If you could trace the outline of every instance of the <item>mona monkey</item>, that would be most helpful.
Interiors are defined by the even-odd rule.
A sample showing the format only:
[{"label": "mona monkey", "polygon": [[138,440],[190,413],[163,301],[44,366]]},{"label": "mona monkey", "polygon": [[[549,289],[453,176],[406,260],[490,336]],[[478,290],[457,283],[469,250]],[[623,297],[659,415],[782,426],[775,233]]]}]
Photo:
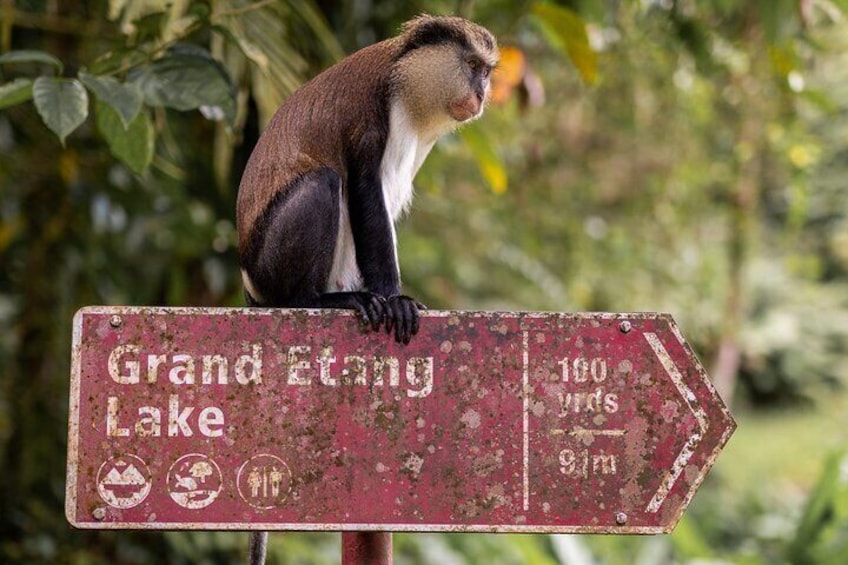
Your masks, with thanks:
[{"label": "mona monkey", "polygon": [[438,137],[481,115],[489,89],[490,74],[499,57],[494,36],[486,29],[463,18],[422,15],[404,24],[399,35],[357,51],[311,80],[291,95],[274,115],[250,156],[239,187],[237,210],[240,265],[247,303],[256,306],[354,309],[375,332],[382,326],[404,345],[417,333],[420,303],[401,293],[395,223],[408,208],[413,195],[412,180]]}]

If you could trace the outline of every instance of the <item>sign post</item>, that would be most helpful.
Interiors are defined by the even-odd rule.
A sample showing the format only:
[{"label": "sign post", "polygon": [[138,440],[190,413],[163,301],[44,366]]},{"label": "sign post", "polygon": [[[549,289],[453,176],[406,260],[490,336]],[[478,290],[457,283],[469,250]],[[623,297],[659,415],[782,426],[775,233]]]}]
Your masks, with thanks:
[{"label": "sign post", "polygon": [[66,511],[69,522],[79,528],[279,530],[660,533],[672,530],[734,429],[736,424],[669,314],[424,312],[418,336],[406,347],[380,333],[363,333],[351,312],[319,310],[92,307],[78,311],[74,324]]}]

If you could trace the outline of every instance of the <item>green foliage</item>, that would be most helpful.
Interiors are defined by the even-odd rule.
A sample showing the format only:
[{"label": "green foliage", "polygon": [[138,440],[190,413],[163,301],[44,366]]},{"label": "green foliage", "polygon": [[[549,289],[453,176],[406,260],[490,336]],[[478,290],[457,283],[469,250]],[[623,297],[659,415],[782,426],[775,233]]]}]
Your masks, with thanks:
[{"label": "green foliage", "polygon": [[61,74],[63,68],[63,64],[59,59],[52,55],[38,50],[27,49],[9,51],[0,55],[0,64],[28,64],[32,63],[48,65]]},{"label": "green foliage", "polygon": [[[0,55],[0,63],[27,71],[46,69],[35,81],[35,105],[45,124],[64,144],[65,138],[84,122],[89,113],[86,93],[80,86],[80,81],[99,101],[107,104],[118,113],[127,135],[139,135],[134,141],[122,140],[123,148],[116,148],[117,137],[108,137],[106,141],[115,156],[140,174],[152,160],[146,150],[151,133],[155,144],[161,132],[146,118],[136,118],[154,108],[169,108],[180,111],[198,110],[207,119],[223,122],[227,128],[242,127],[236,121],[239,111],[236,99],[237,89],[231,73],[253,72],[253,94],[259,102],[267,120],[285,96],[292,92],[303,80],[309,65],[297,47],[287,43],[293,27],[305,38],[312,32],[321,43],[319,48],[326,56],[337,57],[340,52],[323,20],[311,3],[296,2],[252,3],[239,0],[224,0],[210,4],[203,2],[170,3],[151,0],[131,3],[114,1],[109,3],[109,20],[119,21],[125,41],[98,55],[73,78],[59,79],[53,76],[64,71],[64,64],[52,54],[36,49],[13,50]],[[28,78],[20,77],[0,86],[0,109],[28,102],[33,85]],[[201,32],[224,38],[226,43],[215,43],[220,58],[213,57],[206,47],[187,41]],[[146,151],[136,156],[130,147],[133,143]],[[113,130],[101,125],[100,130],[105,135]]]},{"label": "green foliage", "polygon": [[209,53],[202,49],[195,47],[177,45],[170,48],[165,56],[135,70],[128,76],[128,80],[137,86],[146,104],[152,107],[165,107],[183,111],[200,109],[202,114],[211,119],[222,119],[231,124],[235,118],[235,101],[234,92],[228,74],[221,64],[214,60]]},{"label": "green foliage", "polygon": [[104,102],[98,102],[96,109],[96,120],[98,129],[105,139],[113,155],[129,166],[135,173],[141,173],[149,164],[153,157],[154,143],[154,132],[152,124],[146,112],[137,112],[134,118],[128,125],[124,123],[123,116],[116,111],[112,106]]},{"label": "green foliage", "polygon": [[122,83],[113,77],[92,75],[85,72],[80,72],[79,77],[82,83],[97,97],[98,101],[109,105],[118,115],[125,129],[131,124],[141,110],[143,98],[137,83]]},{"label": "green foliage", "polygon": [[848,453],[838,452],[828,457],[821,477],[811,493],[792,540],[787,550],[788,561],[799,564],[830,563],[841,563],[848,559]]},{"label": "green foliage", "polygon": [[0,86],[0,109],[16,105],[28,101],[32,98],[32,89],[33,81],[26,78],[19,78]]},{"label": "green foliage", "polygon": [[580,73],[584,81],[589,84],[594,84],[598,79],[597,55],[590,45],[584,21],[575,12],[565,7],[547,3],[536,3],[533,7],[533,12],[538,18],[544,29],[553,38],[553,43],[563,49]]},{"label": "green foliage", "polygon": [[508,181],[506,169],[495,148],[490,137],[485,134],[475,124],[462,129],[459,134],[472,153],[482,175],[491,190],[497,194],[501,194],[507,189]]},{"label": "green foliage", "polygon": [[[131,52],[126,54],[133,68],[124,83],[109,74],[97,75],[80,70],[78,79],[62,79],[45,76],[38,77],[32,85],[32,95],[35,106],[47,127],[57,135],[63,144],[66,137],[84,122],[88,116],[88,98],[85,87],[93,93],[99,102],[106,104],[115,111],[128,135],[138,138],[118,140],[116,133],[109,125],[109,113],[102,111],[98,113],[108,116],[97,122],[114,155],[126,163],[136,172],[142,172],[151,160],[150,142],[156,135],[142,107],[165,107],[183,111],[199,109],[204,116],[214,120],[224,120],[232,126],[236,112],[235,93],[226,69],[205,50],[196,46],[171,45],[163,56],[145,64],[139,64]],[[0,107],[16,105],[29,99],[29,79],[17,79],[0,90]],[[62,66],[60,61],[47,53],[31,50],[8,52],[0,58],[0,63],[25,62],[49,63],[61,72]],[[110,64],[123,64],[124,60],[119,58]],[[143,149],[140,155],[134,155],[135,148]]]}]

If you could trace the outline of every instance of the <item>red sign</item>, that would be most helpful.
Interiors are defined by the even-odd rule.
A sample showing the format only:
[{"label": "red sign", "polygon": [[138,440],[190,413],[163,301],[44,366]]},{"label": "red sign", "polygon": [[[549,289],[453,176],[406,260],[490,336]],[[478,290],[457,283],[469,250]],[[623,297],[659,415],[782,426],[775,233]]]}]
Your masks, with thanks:
[{"label": "red sign", "polygon": [[582,314],[425,312],[419,334],[405,347],[383,333],[363,333],[352,313],[309,310],[92,307],[79,311],[74,324],[66,512],[70,523],[81,528],[575,532],[655,533],[671,531],[736,425],[668,314]]}]

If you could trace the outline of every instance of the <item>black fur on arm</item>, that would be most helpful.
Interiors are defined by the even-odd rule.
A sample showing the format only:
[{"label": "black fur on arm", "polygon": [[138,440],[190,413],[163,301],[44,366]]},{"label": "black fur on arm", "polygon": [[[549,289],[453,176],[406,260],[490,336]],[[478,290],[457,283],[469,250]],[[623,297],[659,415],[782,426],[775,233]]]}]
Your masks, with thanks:
[{"label": "black fur on arm", "polygon": [[349,210],[358,266],[366,289],[385,298],[385,328],[388,333],[394,331],[396,341],[407,344],[418,331],[419,323],[419,309],[425,308],[412,298],[400,294],[400,278],[392,226],[384,200],[379,172],[385,140],[373,139],[365,141],[357,158],[350,163],[348,173],[348,194]]}]

